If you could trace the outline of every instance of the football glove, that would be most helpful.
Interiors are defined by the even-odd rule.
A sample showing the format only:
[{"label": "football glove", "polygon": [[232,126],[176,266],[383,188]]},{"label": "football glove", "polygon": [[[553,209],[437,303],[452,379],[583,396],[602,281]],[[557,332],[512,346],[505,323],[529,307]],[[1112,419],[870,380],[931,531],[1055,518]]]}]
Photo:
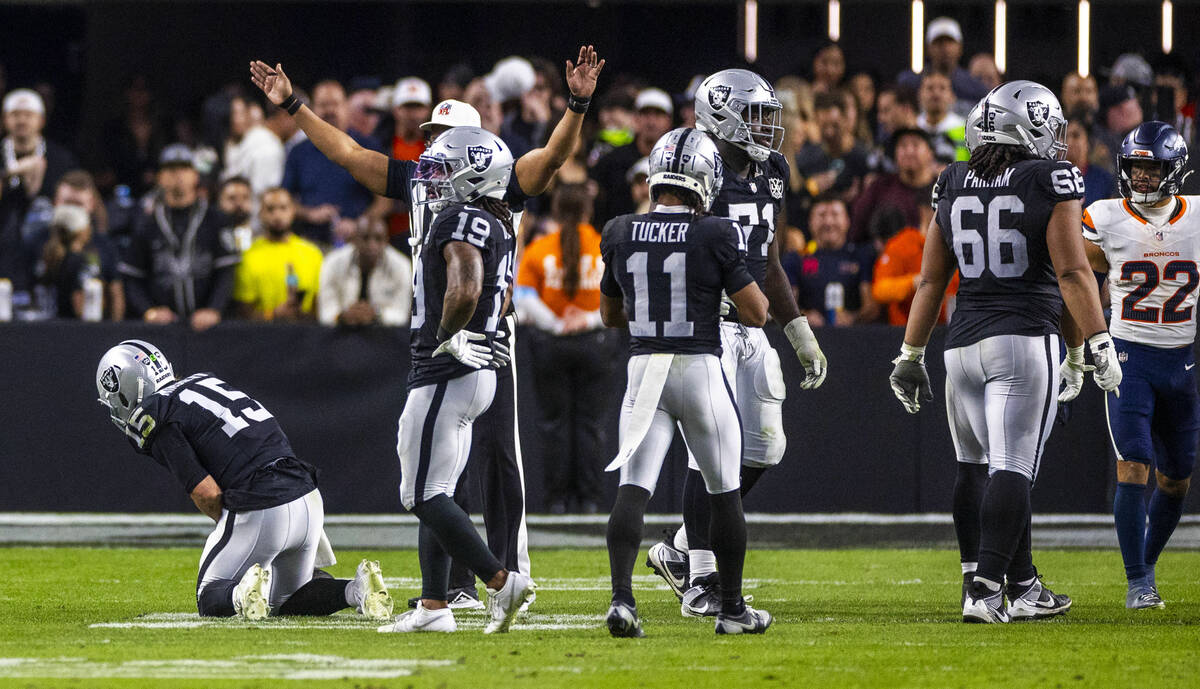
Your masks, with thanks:
[{"label": "football glove", "polygon": [[919,412],[921,401],[933,401],[933,395],[929,378],[924,363],[924,347],[918,347],[902,344],[900,356],[893,360],[895,367],[889,379],[892,390],[907,412],[913,414]]},{"label": "football glove", "polygon": [[466,330],[459,330],[441,343],[434,352],[432,356],[445,355],[452,356],[466,366],[477,369],[491,365],[493,360],[493,348],[487,343],[485,334],[471,332]]},{"label": "football glove", "polygon": [[806,376],[800,386],[804,389],[816,389],[824,382],[827,372],[827,360],[820,348],[806,317],[802,315],[789,322],[784,328],[784,332],[795,351],[797,357],[805,370]]},{"label": "football glove", "polygon": [[1079,395],[1083,385],[1086,371],[1095,369],[1084,363],[1084,345],[1067,348],[1067,355],[1060,368],[1061,391],[1057,399],[1062,404],[1073,400]]},{"label": "football glove", "polygon": [[1108,332],[1103,331],[1088,338],[1088,346],[1093,358],[1094,366],[1093,378],[1098,386],[1106,392],[1113,392],[1119,396],[1119,386],[1123,378],[1123,374],[1112,339]]},{"label": "football glove", "polygon": [[503,368],[511,363],[511,350],[507,343],[503,342],[498,333],[492,342],[492,360],[490,367],[496,369]]}]

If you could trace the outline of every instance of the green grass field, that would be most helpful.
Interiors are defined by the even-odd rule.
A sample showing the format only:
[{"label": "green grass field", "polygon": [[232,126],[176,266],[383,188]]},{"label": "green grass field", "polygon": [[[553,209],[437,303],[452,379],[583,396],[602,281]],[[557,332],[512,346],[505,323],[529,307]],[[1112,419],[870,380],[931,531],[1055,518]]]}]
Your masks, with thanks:
[{"label": "green grass field", "polygon": [[[541,586],[535,606],[507,635],[483,636],[483,613],[459,613],[460,631],[454,635],[382,635],[374,624],[347,612],[326,619],[278,618],[259,624],[198,619],[192,599],[198,549],[7,548],[0,551],[0,687],[256,687],[305,686],[358,688],[475,687],[825,687],[1200,687],[1200,552],[1167,552],[1157,577],[1169,608],[1137,614],[1125,611],[1119,555],[1109,551],[1054,551],[1038,553],[1039,565],[1053,588],[1075,598],[1068,616],[1048,622],[992,626],[963,625],[957,612],[960,583],[955,553],[926,550],[796,550],[751,552],[747,563],[748,593],[777,620],[762,637],[715,637],[711,620],[681,618],[673,596],[639,564],[635,585],[647,636],[641,640],[611,639],[601,621],[608,599],[607,558],[602,550],[534,551],[534,573]],[[398,603],[417,591],[415,553],[410,551],[343,552],[333,573],[346,577],[363,555],[380,560]]]}]

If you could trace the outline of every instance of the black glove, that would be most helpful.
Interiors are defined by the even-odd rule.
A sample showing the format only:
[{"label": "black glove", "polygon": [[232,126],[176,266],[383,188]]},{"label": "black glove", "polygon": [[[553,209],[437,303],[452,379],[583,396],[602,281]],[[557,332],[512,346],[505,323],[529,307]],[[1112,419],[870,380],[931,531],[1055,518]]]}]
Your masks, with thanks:
[{"label": "black glove", "polygon": [[907,412],[914,414],[919,411],[921,401],[933,401],[933,395],[929,378],[923,360],[924,349],[903,345],[901,355],[894,360],[895,367],[889,379],[892,390]]}]

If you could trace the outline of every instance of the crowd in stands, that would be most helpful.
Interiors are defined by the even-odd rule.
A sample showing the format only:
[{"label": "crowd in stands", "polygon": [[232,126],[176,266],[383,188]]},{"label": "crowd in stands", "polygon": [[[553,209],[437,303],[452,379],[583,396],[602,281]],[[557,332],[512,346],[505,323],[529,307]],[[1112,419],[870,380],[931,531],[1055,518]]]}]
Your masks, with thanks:
[{"label": "crowd in stands", "polygon": [[[199,331],[231,318],[271,321],[311,321],[336,327],[403,326],[409,319],[412,274],[407,207],[369,191],[317,150],[285,112],[266,103],[247,83],[236,83],[204,99],[201,111],[169,121],[144,77],[129,81],[121,116],[105,127],[103,145],[84,155],[43,132],[53,100],[47,89],[3,88],[3,130],[0,190],[0,280],[9,282],[12,320],[69,318],[182,322]],[[926,69],[885,78],[849,67],[837,42],[815,50],[808,75],[773,77],[787,134],[781,151],[792,165],[779,232],[782,261],[803,310],[815,325],[904,324],[919,268],[932,186],[944,165],[966,158],[964,114],[1004,77],[988,53],[965,58],[961,26],[944,16],[927,25]],[[560,170],[552,190],[529,204],[521,225],[519,287],[537,292],[522,319],[547,337],[601,331],[593,300],[599,274],[598,231],[612,216],[649,209],[646,157],[657,138],[674,126],[694,126],[691,94],[702,74],[678,94],[669,93],[617,68],[603,77],[578,150]],[[567,103],[560,67],[539,57],[510,57],[482,76],[459,64],[433,83],[412,75],[387,84],[372,78],[317,82],[298,95],[318,116],[346,132],[361,145],[399,159],[416,160],[426,145],[423,128],[438,100],[457,98],[478,109],[483,126],[502,137],[517,156],[543,144]],[[1056,87],[1068,120],[1068,157],[1085,175],[1088,203],[1116,194],[1114,153],[1126,133],[1147,118],[1167,119],[1194,145],[1196,108],[1191,67],[1177,57],[1125,54],[1098,78],[1070,73]],[[574,389],[583,383],[547,379],[544,394]],[[580,351],[579,362],[595,361],[585,350],[608,345],[596,338]]]}]

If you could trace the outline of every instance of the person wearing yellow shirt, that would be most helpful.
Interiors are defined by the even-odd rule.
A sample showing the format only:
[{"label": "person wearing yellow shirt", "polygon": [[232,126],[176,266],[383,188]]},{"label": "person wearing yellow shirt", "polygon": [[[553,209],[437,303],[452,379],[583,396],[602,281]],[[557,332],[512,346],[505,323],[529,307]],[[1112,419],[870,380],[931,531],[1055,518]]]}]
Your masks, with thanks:
[{"label": "person wearing yellow shirt", "polygon": [[316,245],[294,234],[292,229],[296,214],[296,205],[290,193],[281,187],[265,191],[260,199],[260,223],[264,233],[243,255],[237,270],[233,295],[242,317],[254,320],[299,321],[315,319],[315,302],[322,260],[322,252]]}]

